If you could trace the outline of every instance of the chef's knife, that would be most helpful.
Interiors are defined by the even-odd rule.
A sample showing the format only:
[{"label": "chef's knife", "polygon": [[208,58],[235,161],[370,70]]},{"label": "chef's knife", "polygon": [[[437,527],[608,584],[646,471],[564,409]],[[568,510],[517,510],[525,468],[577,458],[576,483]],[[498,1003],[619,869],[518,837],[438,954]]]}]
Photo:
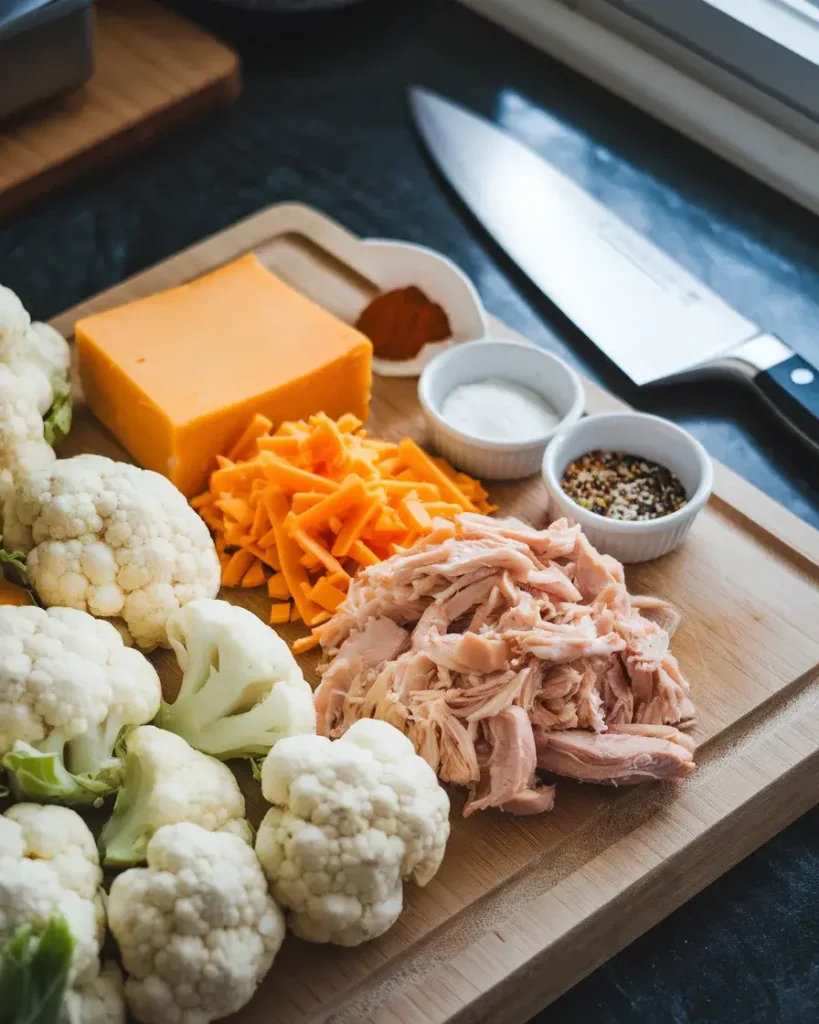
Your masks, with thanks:
[{"label": "chef's knife", "polygon": [[707,370],[730,370],[753,382],[789,425],[813,444],[819,444],[819,371],[774,336],[764,333],[683,268],[538,155],[490,122],[431,92],[418,88],[411,90],[411,106],[419,130],[440,169],[476,217],[536,285],[638,386]]}]

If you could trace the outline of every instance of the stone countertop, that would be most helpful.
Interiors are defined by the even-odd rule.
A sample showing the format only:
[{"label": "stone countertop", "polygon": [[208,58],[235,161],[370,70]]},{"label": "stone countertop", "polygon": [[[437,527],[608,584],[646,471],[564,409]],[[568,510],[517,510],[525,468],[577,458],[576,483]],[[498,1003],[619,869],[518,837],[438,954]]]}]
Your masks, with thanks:
[{"label": "stone countertop", "polygon": [[[773,332],[815,363],[819,362],[819,220],[712,155],[449,0],[369,0],[348,10],[323,15],[266,17],[185,0],[174,4],[236,45],[244,60],[245,90],[235,106],[68,191],[52,196],[0,227],[0,281],[14,289],[38,318],[45,318],[269,204],[294,199],[316,206],[361,235],[397,237],[436,247],[471,274],[489,310],[640,408],[674,418],[698,436],[712,454],[814,525],[819,526],[817,458],[799,445],[740,384],[702,381],[639,392],[534,289],[469,217],[429,164],[415,139],[406,110],[406,89],[413,82],[433,88],[497,120],[545,156],[765,329]],[[819,1018],[819,810],[812,811],[539,1015],[537,1024],[814,1024]]]}]

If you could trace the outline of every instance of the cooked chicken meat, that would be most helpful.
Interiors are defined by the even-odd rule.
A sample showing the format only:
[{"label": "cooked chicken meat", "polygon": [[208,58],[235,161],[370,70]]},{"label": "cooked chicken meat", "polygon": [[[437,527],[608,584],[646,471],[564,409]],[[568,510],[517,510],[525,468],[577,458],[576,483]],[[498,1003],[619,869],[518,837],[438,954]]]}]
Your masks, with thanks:
[{"label": "cooked chicken meat", "polygon": [[538,768],[581,781],[615,785],[630,785],[653,779],[682,778],[693,770],[692,752],[683,734],[669,726],[667,733],[650,731],[659,727],[637,727],[638,731],[623,733],[623,729],[635,729],[634,726],[612,726],[607,731],[598,733],[580,729],[544,731],[538,728],[535,735]]},{"label": "cooked chicken meat", "polygon": [[597,784],[628,785],[652,779],[681,779],[693,770],[693,742],[679,730],[694,723],[688,684],[668,646],[680,616],[662,599],[629,596],[621,564],[597,552],[578,528],[561,520],[540,531],[517,520],[463,514],[454,522],[437,521],[433,533],[412,548],[363,571],[350,585],[347,599],[319,633],[325,656],[316,697],[320,733],[337,738],[358,718],[380,717],[404,731],[443,781],[469,788],[464,815],[489,807],[526,815],[552,809],[555,787],[540,779],[539,771]]}]

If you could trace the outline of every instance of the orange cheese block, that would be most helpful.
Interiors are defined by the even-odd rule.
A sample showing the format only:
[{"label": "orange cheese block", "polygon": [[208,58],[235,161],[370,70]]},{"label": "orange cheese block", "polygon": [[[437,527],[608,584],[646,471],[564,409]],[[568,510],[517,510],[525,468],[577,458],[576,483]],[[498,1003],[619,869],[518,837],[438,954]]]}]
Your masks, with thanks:
[{"label": "orange cheese block", "polygon": [[253,412],[263,414],[274,422],[304,418],[321,410],[336,419],[347,411],[366,421],[370,396],[372,347],[368,339],[279,280],[251,254],[187,284],[78,321],[75,330],[83,392],[93,413],[107,426],[140,465],[166,475],[187,497],[203,490],[216,455],[227,452],[241,434]]}]

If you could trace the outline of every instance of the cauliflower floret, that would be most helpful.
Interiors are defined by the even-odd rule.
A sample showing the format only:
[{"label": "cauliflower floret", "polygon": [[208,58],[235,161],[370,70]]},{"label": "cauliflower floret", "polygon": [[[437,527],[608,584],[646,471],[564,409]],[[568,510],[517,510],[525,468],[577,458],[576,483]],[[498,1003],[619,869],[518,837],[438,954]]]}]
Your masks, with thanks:
[{"label": "cauliflower floret", "polygon": [[10,496],[16,483],[30,471],[44,468],[55,459],[52,446],[69,432],[71,422],[71,390],[69,380],[70,350],[66,341],[58,332],[46,324],[32,323],[19,298],[7,288],[0,286],[0,502],[5,502]]},{"label": "cauliflower floret", "polygon": [[209,831],[230,831],[248,843],[252,843],[252,831],[245,817],[245,802],[234,775],[225,764],[193,749],[179,736],[151,726],[142,726],[126,734],[122,745],[125,749],[125,774],[111,818],[101,831],[100,844],[106,866],[126,866],[144,861],[149,840],[161,826],[191,821]]},{"label": "cauliflower floret", "polygon": [[173,705],[163,702],[157,724],[184,737],[194,748],[223,759],[242,756],[261,757],[282,737],[302,733],[315,734],[316,718],[311,689],[285,641],[250,611],[218,600],[196,600],[173,614],[168,623],[168,638],[184,674],[178,695]]},{"label": "cauliflower floret", "polygon": [[5,415],[17,417],[12,423],[2,422],[3,455],[14,442],[20,443],[27,440],[43,440],[43,430],[42,409],[50,406],[53,395],[47,378],[39,368],[31,364],[25,364],[17,368],[11,367],[0,361],[0,395]]},{"label": "cauliflower floret", "polygon": [[[55,329],[48,324],[40,322],[33,322],[26,333],[26,343],[21,354],[21,361],[36,365],[46,376],[55,395],[65,387],[69,374],[71,359],[70,348],[64,337]],[[13,366],[16,361],[12,358],[0,356],[0,360]]]},{"label": "cauliflower floret", "polygon": [[32,923],[44,926],[55,913],[62,914],[75,940],[75,946],[72,958],[71,982],[81,986],[93,980],[98,970],[100,938],[96,905],[61,887],[46,862],[25,859],[17,861],[0,859],[0,942],[12,936],[19,928]]},{"label": "cauliflower floret", "polygon": [[11,362],[14,354],[31,323],[30,317],[18,296],[10,289],[0,284],[0,362]]},{"label": "cauliflower floret", "polygon": [[66,995],[64,1003],[65,1024],[126,1024],[125,1001],[122,974],[117,964],[109,960],[104,966],[98,977],[84,988],[70,990]]},{"label": "cauliflower floret", "polygon": [[[38,410],[37,369],[32,380],[30,375],[20,377],[4,364],[0,363],[0,500],[5,501],[12,493],[15,481],[31,468],[47,468],[56,458],[53,449],[45,440],[43,418]],[[40,374],[46,393],[50,392],[47,382]]]},{"label": "cauliflower floret", "polygon": [[449,799],[428,764],[415,753],[412,743],[398,730],[381,720],[359,720],[336,742],[320,736],[297,736],[281,740],[266,758],[262,770],[262,792],[272,806],[259,827],[255,848],[276,900],[291,911],[287,923],[297,935],[308,940],[350,946],[378,937],[397,920],[403,905],[403,879],[410,878],[423,887],[432,879],[441,863],[449,833]]},{"label": "cauliflower floret", "polygon": [[162,693],[156,670],[138,650],[126,647],[114,626],[75,609],[0,606],[0,760],[11,773],[16,792],[40,800],[81,804],[95,802],[118,785],[120,764],[113,751],[124,728],[151,721],[158,709]]},{"label": "cauliflower floret", "polygon": [[177,609],[198,598],[215,597],[220,585],[220,565],[208,529],[182,495],[164,476],[94,454],[56,461],[49,469],[27,475],[5,506],[4,540],[6,549],[26,552],[28,577],[45,606],[62,605],[83,610],[102,618],[121,617],[135,642],[144,649],[167,645],[167,620]]},{"label": "cauliflower floret", "polygon": [[76,812],[65,807],[23,803],[11,806],[5,813],[5,818],[20,826],[26,856],[47,862],[62,887],[75,893],[84,900],[94,902],[98,897],[103,878],[96,844],[88,827]]},{"label": "cauliflower floret", "polygon": [[71,358],[69,345],[59,332],[46,323],[32,322],[17,294],[0,284],[0,362],[21,376],[34,366],[45,381],[50,393],[47,398],[41,390],[38,405],[41,414],[45,414],[52,404],[56,395],[67,386]]},{"label": "cauliflower floret", "polygon": [[24,926],[45,926],[56,912],[63,916],[75,941],[68,984],[79,987],[93,984],[99,972],[99,951],[104,932],[104,914],[101,890],[102,874],[94,840],[87,826],[75,812],[65,808],[20,804],[0,816],[0,942],[8,939]]},{"label": "cauliflower floret", "polygon": [[240,1010],[250,999],[271,966],[285,936],[284,915],[268,894],[266,882],[252,847],[230,833],[209,832],[191,823],[161,827],[147,847],[148,867],[127,870],[113,881],[108,902],[109,924],[120,949],[123,965],[129,975],[125,987],[129,1010],[141,1024],[206,1024]]}]

